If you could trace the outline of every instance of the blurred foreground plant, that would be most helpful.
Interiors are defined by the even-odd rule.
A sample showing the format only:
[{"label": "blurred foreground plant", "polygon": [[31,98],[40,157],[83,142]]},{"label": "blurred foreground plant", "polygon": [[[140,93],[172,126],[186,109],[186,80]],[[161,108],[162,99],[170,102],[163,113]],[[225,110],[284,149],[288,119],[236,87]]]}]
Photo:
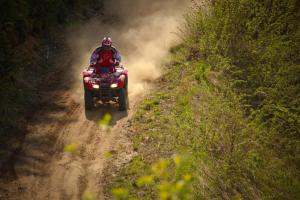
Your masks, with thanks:
[{"label": "blurred foreground plant", "polygon": [[82,200],[96,200],[96,198],[93,193],[89,192],[85,192],[82,198]]},{"label": "blurred foreground plant", "polygon": [[105,114],[103,118],[98,122],[98,124],[102,130],[109,130],[110,123],[112,116],[108,113],[106,114]]},{"label": "blurred foreground plant", "polygon": [[74,144],[68,144],[70,145],[66,145],[64,148],[64,151],[69,153],[74,156],[77,155],[78,155],[78,151],[79,149],[78,145]]},{"label": "blurred foreground plant", "polygon": [[[192,177],[191,173],[185,173],[181,170],[185,163],[183,158],[179,155],[175,155],[172,159],[161,159],[150,167],[150,173],[139,177],[136,182],[137,189],[143,191],[149,191],[154,192],[157,198],[163,200],[175,200],[182,199],[180,200],[189,199]],[[129,191],[121,186],[120,188],[116,188],[112,190],[112,194],[116,200],[120,200],[129,199]]]}]

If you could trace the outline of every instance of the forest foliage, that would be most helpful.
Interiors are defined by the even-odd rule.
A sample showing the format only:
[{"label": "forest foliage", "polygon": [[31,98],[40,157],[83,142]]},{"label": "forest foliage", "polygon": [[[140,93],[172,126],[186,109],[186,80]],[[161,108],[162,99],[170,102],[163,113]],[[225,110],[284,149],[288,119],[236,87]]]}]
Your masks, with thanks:
[{"label": "forest foliage", "polygon": [[29,108],[39,103],[41,86],[45,83],[44,79],[49,71],[53,68],[49,59],[49,51],[55,51],[58,35],[63,32],[62,28],[66,25],[78,20],[87,18],[102,8],[102,0],[46,0],[42,1],[34,0],[2,0],[0,3],[0,10],[1,14],[0,19],[1,24],[0,43],[0,111],[1,115],[0,122],[1,132],[6,132],[16,126],[16,120],[25,115]]}]

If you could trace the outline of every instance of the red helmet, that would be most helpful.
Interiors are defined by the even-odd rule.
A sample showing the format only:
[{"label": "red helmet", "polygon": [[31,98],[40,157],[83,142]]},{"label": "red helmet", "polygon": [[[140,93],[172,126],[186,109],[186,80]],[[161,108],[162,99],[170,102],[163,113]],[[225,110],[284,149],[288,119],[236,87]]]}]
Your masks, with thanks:
[{"label": "red helmet", "polygon": [[109,37],[104,37],[102,41],[102,46],[107,46],[111,47],[112,45],[112,39]]}]

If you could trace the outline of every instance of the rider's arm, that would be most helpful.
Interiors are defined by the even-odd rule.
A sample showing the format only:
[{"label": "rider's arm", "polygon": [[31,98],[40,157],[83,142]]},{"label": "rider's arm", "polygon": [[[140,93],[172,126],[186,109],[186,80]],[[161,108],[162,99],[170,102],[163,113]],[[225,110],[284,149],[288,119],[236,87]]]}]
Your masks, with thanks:
[{"label": "rider's arm", "polygon": [[117,51],[115,55],[115,57],[116,61],[120,63],[122,58],[121,57],[120,53]]},{"label": "rider's arm", "polygon": [[99,48],[98,48],[96,49],[95,49],[91,56],[90,61],[90,65],[95,65],[96,64],[99,57]]},{"label": "rider's arm", "polygon": [[118,50],[114,47],[112,47],[112,50],[114,54],[113,57],[116,62],[120,63],[122,59],[120,54]]}]

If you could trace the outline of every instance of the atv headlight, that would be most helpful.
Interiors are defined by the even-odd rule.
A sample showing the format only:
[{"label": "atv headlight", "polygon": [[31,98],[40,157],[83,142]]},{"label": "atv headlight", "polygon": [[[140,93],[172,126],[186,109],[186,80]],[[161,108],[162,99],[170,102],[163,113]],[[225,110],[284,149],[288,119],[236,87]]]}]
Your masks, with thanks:
[{"label": "atv headlight", "polygon": [[113,88],[117,88],[118,86],[118,84],[117,83],[113,83],[113,85],[112,83],[110,87]]},{"label": "atv headlight", "polygon": [[99,89],[99,85],[95,84],[93,86],[94,89]]},{"label": "atv headlight", "polygon": [[88,82],[92,79],[89,77],[84,77],[84,81],[87,82]]}]

